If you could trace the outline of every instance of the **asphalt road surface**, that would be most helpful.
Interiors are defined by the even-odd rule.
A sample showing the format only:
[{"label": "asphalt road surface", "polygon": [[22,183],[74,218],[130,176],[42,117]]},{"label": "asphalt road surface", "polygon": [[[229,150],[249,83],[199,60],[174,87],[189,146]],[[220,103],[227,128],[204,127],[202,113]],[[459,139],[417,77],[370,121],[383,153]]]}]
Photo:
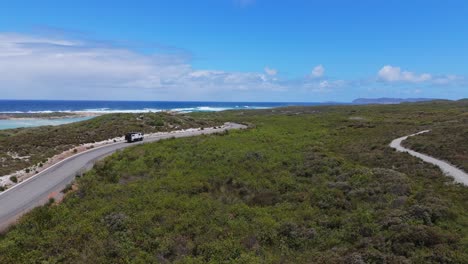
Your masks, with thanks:
[{"label": "asphalt road surface", "polygon": [[142,142],[132,143],[121,142],[103,146],[83,152],[68,158],[56,164],[25,181],[1,193],[0,194],[0,231],[5,230],[8,226],[12,224],[24,214],[34,208],[45,204],[52,198],[61,197],[61,191],[70,183],[74,180],[75,176],[91,168],[95,162],[121,149],[143,143],[152,142],[174,137],[178,138],[195,136],[205,134],[212,134],[226,130],[239,129],[244,129],[246,126],[234,123],[227,123],[221,128],[205,128],[204,130],[188,131],[173,133],[166,133],[161,135],[146,137]]}]

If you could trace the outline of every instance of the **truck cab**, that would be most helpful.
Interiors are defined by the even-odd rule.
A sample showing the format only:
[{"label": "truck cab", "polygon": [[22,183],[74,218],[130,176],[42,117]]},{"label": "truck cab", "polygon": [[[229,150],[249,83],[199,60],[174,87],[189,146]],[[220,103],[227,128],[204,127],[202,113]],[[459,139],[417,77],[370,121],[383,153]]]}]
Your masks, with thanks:
[{"label": "truck cab", "polygon": [[135,142],[138,141],[142,141],[144,138],[144,134],[140,132],[130,132],[125,135],[125,140],[129,143]]}]

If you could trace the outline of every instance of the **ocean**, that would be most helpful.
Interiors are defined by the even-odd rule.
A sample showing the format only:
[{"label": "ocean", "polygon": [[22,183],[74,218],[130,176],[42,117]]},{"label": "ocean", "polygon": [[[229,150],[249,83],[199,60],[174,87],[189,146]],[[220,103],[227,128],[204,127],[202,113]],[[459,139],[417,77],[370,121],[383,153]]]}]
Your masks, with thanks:
[{"label": "ocean", "polygon": [[[201,112],[231,110],[254,109],[265,109],[277,107],[297,105],[303,106],[322,105],[337,104],[335,103],[299,103],[277,102],[193,102],[171,101],[80,101],[46,100],[0,100],[0,113],[40,113],[63,112],[78,112],[101,113],[134,113],[143,112],[176,111],[184,113],[193,112]],[[44,119],[0,120],[0,129],[5,129],[21,127],[27,127],[49,125],[57,125],[79,121],[87,118],[65,118],[63,119]]]},{"label": "ocean", "polygon": [[35,100],[0,100],[0,113],[39,113],[62,112],[101,112],[105,113],[120,112],[148,112],[165,111],[170,110],[182,112],[207,111],[220,111],[234,109],[262,109],[285,106],[298,105],[326,105],[335,103],[299,103],[277,102],[199,102],[167,101],[69,101]]}]

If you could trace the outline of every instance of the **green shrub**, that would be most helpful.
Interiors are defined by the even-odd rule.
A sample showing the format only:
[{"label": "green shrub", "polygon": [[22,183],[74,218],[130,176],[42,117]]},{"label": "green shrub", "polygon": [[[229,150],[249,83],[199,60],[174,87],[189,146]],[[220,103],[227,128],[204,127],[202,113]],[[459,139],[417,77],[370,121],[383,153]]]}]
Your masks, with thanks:
[{"label": "green shrub", "polygon": [[73,189],[73,184],[67,184],[67,185],[61,192],[65,194]]},{"label": "green shrub", "polygon": [[53,198],[49,198],[48,201],[47,205],[49,205],[49,206],[55,203],[55,199]]}]

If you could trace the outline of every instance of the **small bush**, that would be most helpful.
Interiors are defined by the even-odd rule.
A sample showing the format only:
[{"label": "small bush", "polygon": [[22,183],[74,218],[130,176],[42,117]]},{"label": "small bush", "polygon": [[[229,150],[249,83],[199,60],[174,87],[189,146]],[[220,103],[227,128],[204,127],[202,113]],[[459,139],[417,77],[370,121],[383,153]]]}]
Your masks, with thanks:
[{"label": "small bush", "polygon": [[317,234],[314,228],[307,228],[303,226],[299,226],[299,225],[293,222],[287,222],[282,224],[279,228],[278,233],[287,243],[288,247],[292,248],[297,249],[305,245],[306,242],[315,238]]},{"label": "small bush", "polygon": [[253,160],[257,161],[262,160],[264,159],[264,155],[260,152],[247,152],[245,155],[245,159],[248,160]]},{"label": "small bush", "polygon": [[164,126],[164,122],[161,120],[159,120],[155,122],[154,125],[154,126],[159,127]]},{"label": "small bush", "polygon": [[15,176],[11,176],[10,179],[13,183],[17,183],[18,181],[17,177]]},{"label": "small bush", "polygon": [[111,231],[124,231],[126,228],[126,224],[128,217],[123,213],[111,213],[103,218],[102,220],[108,227]]},{"label": "small bush", "polygon": [[65,194],[66,193],[72,190],[73,189],[73,185],[71,184],[67,184],[67,185],[61,192]]},{"label": "small bush", "polygon": [[269,191],[264,191],[266,192],[261,192],[254,195],[250,202],[250,205],[255,206],[270,206],[274,205],[280,201],[279,196],[279,195],[273,192]]},{"label": "small bush", "polygon": [[55,199],[51,197],[52,198],[49,198],[47,205],[52,205],[55,201]]}]

